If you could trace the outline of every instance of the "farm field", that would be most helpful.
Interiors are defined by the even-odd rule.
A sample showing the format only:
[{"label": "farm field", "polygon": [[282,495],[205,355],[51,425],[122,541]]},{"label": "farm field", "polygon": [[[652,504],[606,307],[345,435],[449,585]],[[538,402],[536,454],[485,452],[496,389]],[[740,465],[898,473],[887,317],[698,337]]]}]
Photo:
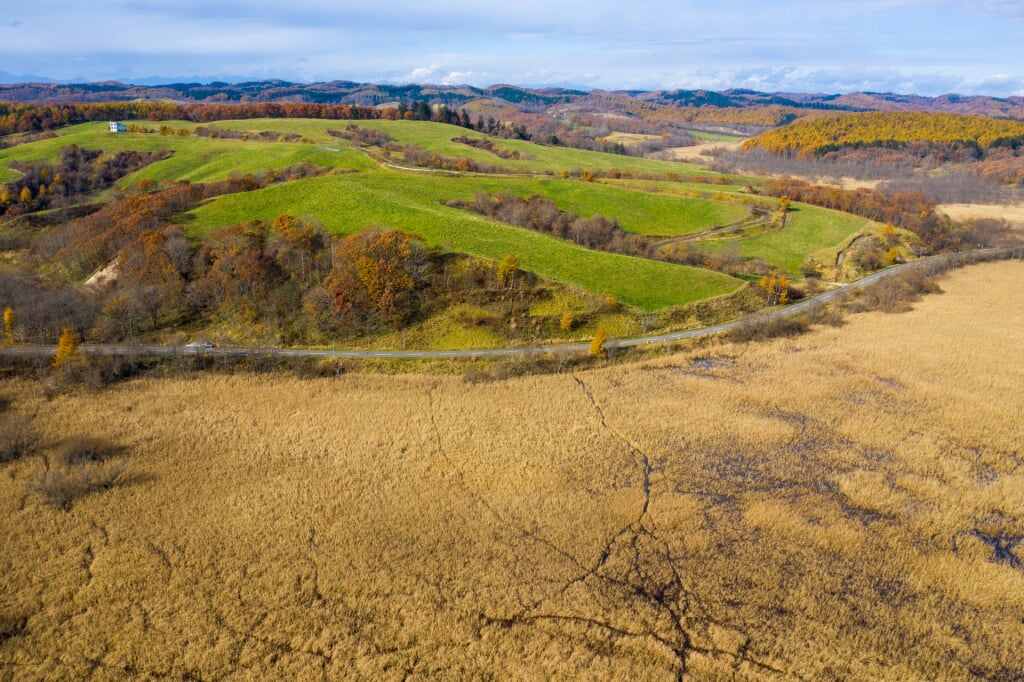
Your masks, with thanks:
[{"label": "farm field", "polygon": [[[264,678],[291,679],[778,679],[1016,679],[1021,673],[1024,597],[1024,481],[1019,426],[1024,420],[1024,278],[1019,260],[972,266],[941,277],[942,294],[928,296],[906,314],[856,314],[843,326],[753,345],[710,342],[638,362],[556,375],[471,384],[455,376],[344,375],[330,379],[211,374],[131,380],[95,393],[80,391],[47,399],[38,381],[0,381],[4,425],[30,424],[33,451],[1,466],[0,671],[12,679]],[[124,468],[112,486],[69,498],[66,511],[48,504],[37,490],[60,475],[108,471]],[[73,458],[78,437],[99,440],[83,463]]]}]

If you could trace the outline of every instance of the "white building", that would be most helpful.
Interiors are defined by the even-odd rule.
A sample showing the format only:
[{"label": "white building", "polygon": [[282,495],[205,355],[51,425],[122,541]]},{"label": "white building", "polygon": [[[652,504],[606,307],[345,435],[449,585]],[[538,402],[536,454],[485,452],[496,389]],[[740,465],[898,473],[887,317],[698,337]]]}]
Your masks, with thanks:
[{"label": "white building", "polygon": [[112,133],[125,132],[127,129],[123,124],[113,121],[109,121],[109,131]]}]

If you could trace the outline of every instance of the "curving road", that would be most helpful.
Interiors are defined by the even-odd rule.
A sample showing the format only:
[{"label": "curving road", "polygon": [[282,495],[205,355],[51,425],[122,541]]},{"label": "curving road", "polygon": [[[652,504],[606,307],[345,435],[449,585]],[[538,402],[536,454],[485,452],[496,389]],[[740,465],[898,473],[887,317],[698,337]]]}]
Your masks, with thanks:
[{"label": "curving road", "polygon": [[[139,345],[103,345],[83,344],[78,351],[88,355],[147,356],[175,356],[192,355],[242,357],[270,357],[293,358],[308,357],[362,359],[423,359],[509,357],[537,354],[573,354],[590,352],[590,342],[572,344],[538,345],[501,349],[445,350],[388,350],[378,351],[258,348],[209,348]],[[845,287],[834,289],[785,307],[773,309],[751,317],[709,327],[643,337],[607,340],[605,348],[624,348],[690,339],[726,332],[748,324],[754,324],[795,315],[833,300]],[[1021,249],[994,248],[956,254],[944,254],[888,268],[851,283],[847,286],[864,288],[880,280],[910,269],[938,266],[964,255],[987,257],[1021,257]],[[0,347],[0,356],[19,356],[28,357],[53,356],[57,346],[24,345]]]}]

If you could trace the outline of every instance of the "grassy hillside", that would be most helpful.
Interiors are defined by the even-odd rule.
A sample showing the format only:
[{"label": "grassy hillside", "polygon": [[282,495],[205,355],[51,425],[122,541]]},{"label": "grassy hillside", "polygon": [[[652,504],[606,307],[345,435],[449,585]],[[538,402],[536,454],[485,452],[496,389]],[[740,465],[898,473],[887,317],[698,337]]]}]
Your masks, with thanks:
[{"label": "grassy hillside", "polygon": [[[145,177],[157,181],[185,179],[195,182],[219,180],[232,176],[278,168],[305,161],[322,166],[366,170],[375,165],[362,155],[349,149],[337,152],[324,151],[319,145],[267,142],[125,133],[110,135],[106,123],[88,123],[59,130],[56,137],[10,148],[0,151],[0,167],[6,168],[13,160],[28,164],[59,159],[61,147],[72,144],[88,149],[114,152],[124,150],[151,151],[165,149],[173,151],[172,157],[125,179],[121,184],[126,185]],[[195,124],[171,124],[176,127],[194,128]]]},{"label": "grassy hillside", "polygon": [[[172,155],[118,181],[122,189],[144,179],[157,182],[169,180],[213,181],[307,162],[334,171],[326,175],[272,186],[260,191],[219,197],[188,216],[186,227],[197,239],[219,226],[286,213],[314,216],[333,232],[344,235],[375,225],[422,234],[429,243],[496,260],[511,252],[520,255],[523,267],[543,276],[595,292],[613,294],[619,301],[650,310],[727,293],[740,286],[737,280],[709,271],[586,251],[570,243],[493,222],[441,205],[451,199],[471,199],[476,192],[545,196],[564,211],[617,218],[626,231],[655,236],[683,235],[741,220],[745,214],[744,197],[734,191],[757,180],[736,176],[719,185],[626,179],[588,183],[561,176],[583,169],[596,172],[614,169],[658,176],[715,175],[684,164],[541,146],[517,140],[494,140],[499,147],[519,151],[520,159],[502,159],[485,150],[451,141],[458,136],[484,137],[470,130],[435,123],[406,121],[356,121],[357,125],[384,131],[399,143],[414,145],[443,156],[468,157],[522,174],[510,176],[399,172],[383,167],[345,140],[329,135],[327,130],[344,128],[348,121],[288,119],[261,119],[207,123],[208,128],[256,133],[269,131],[303,137],[300,141],[281,142],[258,139],[218,139],[192,136],[127,133],[111,135],[104,123],[88,123],[59,130],[57,136],[0,151],[0,170],[13,162],[34,163],[56,160],[65,144],[106,151],[170,149]],[[806,255],[841,242],[863,227],[863,221],[841,219],[811,208],[794,221],[793,229],[767,234],[742,244],[743,251],[796,272]],[[198,123],[166,122],[170,129],[194,131]]]},{"label": "grassy hillside", "polygon": [[466,157],[479,161],[519,171],[541,172],[580,169],[595,171],[615,168],[639,172],[659,174],[674,172],[683,175],[713,175],[695,165],[674,163],[560,147],[549,147],[518,140],[494,140],[501,147],[521,151],[522,159],[502,159],[487,151],[452,141],[456,137],[485,138],[482,134],[455,126],[421,121],[378,121],[374,120],[342,121],[256,119],[243,121],[226,121],[208,124],[208,127],[248,131],[266,130],[299,132],[318,142],[344,145],[343,141],[325,134],[327,129],[342,129],[349,123],[386,132],[400,144],[415,144],[429,151],[448,156]]},{"label": "grassy hillside", "polygon": [[[617,218],[625,230],[638,234],[669,236],[687,234],[717,225],[724,225],[743,220],[747,210],[739,201],[731,202],[682,196],[670,193],[643,193],[608,185],[542,179],[533,186],[508,183],[509,190],[522,196],[525,189],[553,200],[560,209],[574,212],[587,217],[597,214]],[[706,188],[704,193],[711,194]]]},{"label": "grassy hillside", "polygon": [[[467,183],[463,180],[416,176],[393,171],[312,178],[249,193],[222,197],[191,213],[195,220],[188,227],[197,235],[215,227],[253,218],[271,218],[282,213],[317,216],[329,231],[341,234],[353,233],[370,226],[385,226],[419,234],[431,244],[448,246],[457,251],[499,260],[510,252],[519,255],[522,267],[543,276],[576,284],[591,291],[611,293],[624,303],[651,310],[730,292],[741,286],[739,281],[718,273],[659,262],[583,249],[569,242],[534,232],[498,223],[439,204],[440,198],[459,195],[469,198],[482,187],[508,188],[509,182]],[[454,185],[457,193],[447,194],[442,183]]]},{"label": "grassy hillside", "polygon": [[[10,679],[448,679],[710,679],[1007,680],[1019,678],[1024,606],[1024,486],[1019,427],[1024,396],[1024,282],[1019,261],[970,267],[941,280],[946,293],[926,299],[904,316],[873,313],[798,338],[745,346],[713,345],[628,366],[470,385],[455,377],[350,375],[303,381],[280,375],[211,375],[130,381],[107,390],[46,398],[35,381],[0,381],[4,427],[27,422],[34,433],[31,455],[0,465],[0,575],[0,671]],[[99,475],[124,468],[110,488],[70,497],[66,511],[53,507],[37,489],[54,490],[61,475]],[[78,436],[95,438],[96,461],[77,462]]]},{"label": "grassy hillside", "polygon": [[799,277],[802,265],[807,257],[825,249],[838,247],[852,235],[862,231],[876,229],[881,227],[869,220],[849,214],[804,204],[795,204],[792,211],[787,215],[787,223],[784,228],[743,239],[709,242],[706,248],[715,249],[723,248],[730,244],[737,244],[744,258],[760,258]]}]

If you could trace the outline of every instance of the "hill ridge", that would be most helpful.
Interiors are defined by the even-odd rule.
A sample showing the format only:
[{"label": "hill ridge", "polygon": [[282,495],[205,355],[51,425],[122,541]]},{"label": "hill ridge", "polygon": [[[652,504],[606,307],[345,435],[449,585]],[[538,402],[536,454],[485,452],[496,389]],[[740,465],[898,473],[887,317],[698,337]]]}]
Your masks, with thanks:
[{"label": "hill ridge", "polygon": [[425,100],[431,103],[460,106],[479,99],[496,99],[521,109],[573,103],[602,94],[680,108],[754,108],[778,106],[804,110],[871,111],[911,111],[977,114],[1000,118],[1024,119],[1024,97],[998,97],[949,93],[936,96],[878,92],[814,93],[763,92],[742,88],[733,88],[717,91],[708,89],[612,90],[587,90],[559,87],[534,88],[505,83],[481,87],[465,85],[362,83],[342,79],[310,83],[299,83],[276,79],[228,83],[217,81],[208,83],[182,82],[157,85],[140,85],[115,81],[82,83],[28,82],[0,84],[0,101],[24,103],[57,103],[127,101],[138,99],[158,99],[194,103],[235,102],[311,102],[329,104],[375,105],[395,101]]}]

